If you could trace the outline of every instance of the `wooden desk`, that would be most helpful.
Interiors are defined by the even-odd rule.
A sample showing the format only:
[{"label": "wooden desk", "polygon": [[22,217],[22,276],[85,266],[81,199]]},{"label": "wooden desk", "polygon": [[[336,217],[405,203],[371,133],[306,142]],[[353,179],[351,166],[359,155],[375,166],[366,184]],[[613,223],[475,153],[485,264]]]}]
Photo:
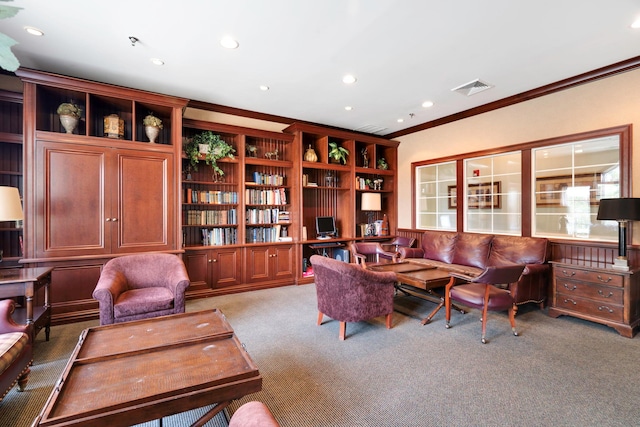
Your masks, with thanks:
[{"label": "wooden desk", "polygon": [[207,310],[90,328],[83,331],[72,355],[41,413],[31,427],[73,426],[112,427],[134,425],[208,405],[216,405],[192,426],[202,426],[235,399],[261,390],[262,380],[258,370],[219,310]]},{"label": "wooden desk", "polygon": [[[22,296],[25,296],[25,308],[17,308],[13,315],[13,320],[17,323],[30,323],[34,325],[34,336],[44,327],[45,331],[46,340],[49,341],[51,320],[51,312],[49,290],[50,288],[52,267],[38,267],[36,268],[20,268],[0,270],[0,299]],[[34,307],[34,295],[40,288],[44,288],[44,300],[43,305]]]}]

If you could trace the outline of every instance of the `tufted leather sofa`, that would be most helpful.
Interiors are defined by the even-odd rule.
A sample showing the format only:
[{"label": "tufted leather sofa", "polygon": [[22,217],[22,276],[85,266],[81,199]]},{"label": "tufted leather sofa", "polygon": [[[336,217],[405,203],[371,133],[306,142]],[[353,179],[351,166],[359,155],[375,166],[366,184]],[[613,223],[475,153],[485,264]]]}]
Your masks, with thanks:
[{"label": "tufted leather sofa", "polygon": [[546,299],[550,267],[548,263],[549,249],[548,239],[527,237],[495,235],[474,233],[439,231],[430,230],[423,233],[419,248],[399,248],[399,259],[431,265],[468,276],[475,276],[479,274],[488,266],[501,266],[519,264],[525,264],[526,266],[520,280],[516,283],[509,285],[509,289],[517,304],[519,305],[531,302],[538,303],[542,307]]},{"label": "tufted leather sofa", "polygon": [[0,301],[0,402],[17,382],[20,391],[24,390],[27,382],[33,357],[33,348],[32,341],[33,331],[31,325],[18,325],[12,320],[11,316],[15,308],[15,304],[13,300],[8,299]]}]

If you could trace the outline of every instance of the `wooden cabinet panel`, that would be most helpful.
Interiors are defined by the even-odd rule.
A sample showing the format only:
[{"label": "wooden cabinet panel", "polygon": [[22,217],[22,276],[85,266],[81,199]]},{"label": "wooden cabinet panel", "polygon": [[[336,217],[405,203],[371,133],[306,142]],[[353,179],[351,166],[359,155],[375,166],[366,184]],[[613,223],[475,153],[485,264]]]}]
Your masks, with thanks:
[{"label": "wooden cabinet panel", "polygon": [[188,291],[192,293],[205,293],[212,290],[235,285],[242,283],[241,270],[241,250],[237,248],[218,248],[220,249],[197,250],[187,250],[183,257],[191,283]]},{"label": "wooden cabinet panel", "polygon": [[36,171],[38,172],[36,190],[36,227],[35,234],[38,240],[36,245],[38,257],[51,257],[107,254],[110,250],[110,233],[105,232],[105,222],[110,204],[110,194],[106,189],[105,182],[108,166],[107,152],[102,148],[43,141],[38,141],[37,146]]},{"label": "wooden cabinet panel", "polygon": [[292,245],[281,245],[273,247],[274,256],[272,261],[274,266],[273,278],[279,280],[292,279],[294,276],[294,249]]},{"label": "wooden cabinet panel", "polygon": [[219,288],[238,284],[242,282],[241,271],[241,251],[236,248],[229,248],[227,249],[220,249],[216,251],[213,251],[215,255],[212,276],[213,287]]},{"label": "wooden cabinet panel", "polygon": [[294,279],[294,249],[293,245],[275,245],[271,246],[256,246],[247,248],[247,275],[246,280],[253,283],[271,281],[282,281]]},{"label": "wooden cabinet panel", "polygon": [[112,217],[115,221],[116,237],[117,246],[113,248],[113,252],[134,252],[142,250],[167,250],[173,248],[175,220],[172,214],[174,205],[173,188],[171,184],[174,180],[172,167],[173,161],[173,155],[161,153],[151,153],[135,150],[120,150],[116,152],[117,158],[117,183],[118,195],[113,199],[120,202],[116,207],[112,207]]},{"label": "wooden cabinet panel", "polygon": [[174,249],[175,220],[172,213],[174,204],[172,155],[167,153],[149,153],[139,150],[125,150],[85,145],[43,141],[37,141],[37,170],[42,171],[37,177],[37,257],[79,256]]},{"label": "wooden cabinet panel", "polygon": [[247,250],[246,278],[247,282],[256,282],[269,280],[270,276],[269,262],[270,260],[270,246],[257,246],[255,247],[248,247]]}]

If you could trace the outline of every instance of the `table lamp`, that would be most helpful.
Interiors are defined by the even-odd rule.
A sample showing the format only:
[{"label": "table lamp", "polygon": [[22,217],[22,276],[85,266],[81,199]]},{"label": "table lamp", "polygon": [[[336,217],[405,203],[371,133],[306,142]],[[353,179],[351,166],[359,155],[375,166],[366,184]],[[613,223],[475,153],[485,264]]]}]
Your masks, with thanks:
[{"label": "table lamp", "polygon": [[597,216],[597,220],[614,220],[618,222],[618,255],[611,267],[619,270],[628,271],[629,267],[626,252],[626,238],[627,222],[640,220],[640,198],[612,198],[610,199],[601,199],[600,202]]},{"label": "table lamp", "polygon": [[371,236],[375,235],[375,231],[372,231],[373,216],[373,212],[377,211],[381,211],[381,193],[361,193],[361,210],[367,212],[368,217],[367,236]]},{"label": "table lamp", "polygon": [[[17,221],[23,219],[23,214],[19,191],[14,187],[0,186],[0,222],[5,221]],[[2,252],[0,249],[0,263],[2,260]]]}]

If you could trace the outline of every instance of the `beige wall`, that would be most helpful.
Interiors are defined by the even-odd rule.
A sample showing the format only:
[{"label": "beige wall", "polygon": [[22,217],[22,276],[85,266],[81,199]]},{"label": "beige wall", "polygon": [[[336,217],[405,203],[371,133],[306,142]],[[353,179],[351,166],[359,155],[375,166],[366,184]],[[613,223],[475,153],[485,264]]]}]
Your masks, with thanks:
[{"label": "beige wall", "polygon": [[[423,131],[397,138],[401,143],[399,147],[399,206],[406,206],[411,200],[411,163],[457,154],[511,145],[626,124],[640,125],[640,69],[557,93]],[[412,213],[408,210],[401,210],[398,214],[400,228],[411,228]],[[640,167],[633,174],[633,196],[640,197]],[[633,150],[633,165],[640,164],[640,150]],[[633,148],[637,146],[640,136],[633,132]]]}]

